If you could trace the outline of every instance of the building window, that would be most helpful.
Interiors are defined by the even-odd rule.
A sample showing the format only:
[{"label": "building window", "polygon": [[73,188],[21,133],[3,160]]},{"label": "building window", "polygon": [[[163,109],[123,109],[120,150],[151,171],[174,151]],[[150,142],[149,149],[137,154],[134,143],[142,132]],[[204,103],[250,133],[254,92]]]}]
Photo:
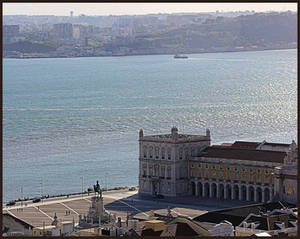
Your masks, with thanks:
[{"label": "building window", "polygon": [[167,172],[167,177],[170,178],[171,178],[171,167],[168,167]]},{"label": "building window", "polygon": [[151,146],[149,150],[149,153],[151,159],[153,156],[153,147]]},{"label": "building window", "polygon": [[181,160],[183,156],[183,149],[181,147],[179,150],[179,159]]},{"label": "building window", "polygon": [[145,145],[143,148],[144,158],[148,157],[147,156],[147,147]]},{"label": "building window", "polygon": [[157,160],[159,157],[159,147],[155,147],[155,156]]},{"label": "building window", "polygon": [[161,177],[163,177],[164,179],[165,175],[165,166],[161,166]]},{"label": "building window", "polygon": [[229,166],[227,169],[227,180],[229,180],[231,175],[230,168]]},{"label": "building window", "polygon": [[146,177],[147,175],[147,166],[145,163],[143,166],[143,177]]},{"label": "building window", "polygon": [[191,149],[191,156],[196,156],[195,153],[195,148],[193,146]]},{"label": "building window", "polygon": [[212,177],[216,179],[216,167],[214,164],[212,167]]},{"label": "building window", "polygon": [[151,165],[149,168],[149,176],[153,176],[153,169]]},{"label": "building window", "polygon": [[171,158],[171,149],[169,147],[167,151],[168,157],[169,161]]},{"label": "building window", "polygon": [[219,169],[219,179],[222,179],[223,177],[223,173],[222,166],[220,166]]},{"label": "building window", "polygon": [[244,167],[242,170],[242,181],[245,181],[246,179],[246,175]]},{"label": "building window", "polygon": [[158,176],[159,171],[159,167],[160,166],[156,165],[154,167],[154,176]]},{"label": "building window", "polygon": [[271,183],[269,181],[269,174],[268,170],[265,170],[265,183],[267,184]]},{"label": "building window", "polygon": [[165,159],[165,148],[163,148],[161,149],[162,159]]},{"label": "building window", "polygon": [[253,170],[254,169],[250,168],[250,182],[253,182]]},{"label": "building window", "polygon": [[190,158],[188,156],[188,148],[186,148],[184,149],[185,153],[185,159],[186,159]]},{"label": "building window", "polygon": [[236,167],[234,170],[234,180],[238,180],[238,169]]}]

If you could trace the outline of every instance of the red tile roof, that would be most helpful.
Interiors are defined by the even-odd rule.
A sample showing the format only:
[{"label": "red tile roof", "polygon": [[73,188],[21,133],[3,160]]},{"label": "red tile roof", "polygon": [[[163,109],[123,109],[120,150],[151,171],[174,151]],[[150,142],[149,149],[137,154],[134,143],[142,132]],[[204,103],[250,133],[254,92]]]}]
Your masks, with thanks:
[{"label": "red tile roof", "polygon": [[283,146],[288,147],[291,145],[289,144],[277,143],[273,143],[265,142],[264,145],[278,146]]},{"label": "red tile roof", "polygon": [[207,147],[203,152],[203,154],[199,157],[210,158],[216,158],[233,159],[242,160],[257,161],[268,162],[283,163],[285,158],[286,154],[285,152],[276,151],[262,150],[249,149],[241,148],[226,147],[218,146],[210,146],[212,147]]},{"label": "red tile roof", "polygon": [[232,145],[232,147],[239,148],[251,148],[256,149],[256,146],[257,148],[260,144],[259,142],[255,142],[241,141],[235,141]]},{"label": "red tile roof", "polygon": [[234,144],[230,143],[223,143],[219,146],[225,146],[230,147]]}]

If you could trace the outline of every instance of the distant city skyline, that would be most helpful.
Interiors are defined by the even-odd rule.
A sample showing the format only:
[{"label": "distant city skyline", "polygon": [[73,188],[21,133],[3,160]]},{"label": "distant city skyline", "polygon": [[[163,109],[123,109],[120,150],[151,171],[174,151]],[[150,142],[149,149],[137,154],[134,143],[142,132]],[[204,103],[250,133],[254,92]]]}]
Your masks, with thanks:
[{"label": "distant city skyline", "polygon": [[209,12],[222,11],[226,12],[235,11],[246,11],[246,10],[259,12],[272,11],[297,11],[297,3],[3,3],[3,15],[46,15],[69,16],[72,10],[74,16],[78,16],[82,14],[95,16],[98,15],[142,15],[147,14],[170,13],[190,13]]}]

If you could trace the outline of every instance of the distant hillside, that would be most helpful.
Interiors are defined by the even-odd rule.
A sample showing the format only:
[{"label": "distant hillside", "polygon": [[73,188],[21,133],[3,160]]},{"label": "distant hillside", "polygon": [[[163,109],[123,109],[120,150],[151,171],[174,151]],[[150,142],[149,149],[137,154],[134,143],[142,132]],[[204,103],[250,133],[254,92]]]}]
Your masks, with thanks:
[{"label": "distant hillside", "polygon": [[212,51],[252,49],[293,48],[297,46],[297,14],[289,12],[283,13],[259,13],[252,15],[240,16],[233,18],[218,17],[215,19],[209,19],[201,24],[196,24],[186,25],[180,28],[171,29],[163,32],[158,32],[141,35],[137,37],[133,41],[129,43],[122,41],[117,41],[113,44],[106,45],[110,50],[119,47],[128,47],[135,51],[144,51],[148,52],[152,50],[164,53],[169,53],[182,52],[189,53],[205,51]]},{"label": "distant hillside", "polygon": [[23,42],[18,42],[4,45],[3,48],[6,51],[17,51],[23,53],[47,53],[53,51],[57,50],[56,49],[55,47],[48,44],[42,43],[35,43],[27,41],[21,41]]}]

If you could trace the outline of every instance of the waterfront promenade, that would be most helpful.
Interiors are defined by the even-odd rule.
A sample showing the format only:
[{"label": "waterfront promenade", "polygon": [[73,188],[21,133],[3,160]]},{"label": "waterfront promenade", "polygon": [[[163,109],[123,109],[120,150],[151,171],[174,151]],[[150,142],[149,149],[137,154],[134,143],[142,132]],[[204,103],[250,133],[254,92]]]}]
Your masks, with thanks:
[{"label": "waterfront promenade", "polygon": [[[104,204],[106,210],[125,220],[128,214],[136,217],[140,219],[148,219],[149,214],[153,211],[158,210],[163,213],[167,213],[167,208],[169,207],[177,214],[192,217],[200,215],[208,211],[236,206],[245,205],[240,202],[230,201],[226,201],[218,202],[214,200],[205,200],[192,197],[176,198],[176,200],[172,199],[167,199],[139,198],[137,192],[138,191],[130,191],[127,189],[122,189],[103,192]],[[32,203],[32,201],[20,202],[13,206],[3,206],[3,213],[8,213],[36,227],[46,225],[51,225],[55,215],[55,213],[60,221],[73,221],[78,224],[79,215],[87,215],[88,210],[91,205],[90,197],[94,196],[94,192],[89,194],[82,194],[44,199],[40,202],[36,203]]]}]

